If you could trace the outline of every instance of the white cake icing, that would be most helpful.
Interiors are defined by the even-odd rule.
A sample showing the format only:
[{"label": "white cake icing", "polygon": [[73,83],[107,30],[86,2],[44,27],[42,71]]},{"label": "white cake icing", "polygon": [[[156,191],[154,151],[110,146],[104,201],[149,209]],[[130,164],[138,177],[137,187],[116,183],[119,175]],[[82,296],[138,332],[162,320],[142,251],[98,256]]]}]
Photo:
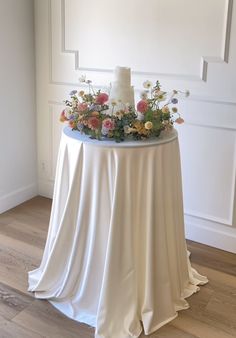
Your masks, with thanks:
[{"label": "white cake icing", "polygon": [[110,105],[114,100],[117,104],[115,111],[121,109],[125,106],[123,105],[129,104],[129,105],[134,107],[134,90],[132,85],[131,87],[131,72],[130,68],[124,67],[116,67],[114,73],[115,77],[115,81],[111,83],[111,88],[109,98],[110,96]]}]

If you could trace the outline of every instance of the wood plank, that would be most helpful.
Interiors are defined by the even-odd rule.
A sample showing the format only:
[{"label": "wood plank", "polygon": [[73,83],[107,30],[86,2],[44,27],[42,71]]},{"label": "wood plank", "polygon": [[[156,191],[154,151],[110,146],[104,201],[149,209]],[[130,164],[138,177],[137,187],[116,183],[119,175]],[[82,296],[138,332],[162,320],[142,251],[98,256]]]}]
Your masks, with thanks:
[{"label": "wood plank", "polygon": [[223,329],[236,337],[236,294],[229,296],[226,295],[221,293],[215,293],[207,305],[205,313],[209,319],[208,322],[213,319],[215,322],[215,327]]},{"label": "wood plank", "polygon": [[[43,336],[30,330],[29,328],[27,329],[24,328],[15,323],[8,321],[3,321],[5,322],[0,322],[0,337],[3,338],[46,338],[46,336]],[[47,338],[49,338],[48,335]]]},{"label": "wood plank", "polygon": [[0,234],[0,279],[3,283],[23,292],[27,294],[28,282],[28,271],[35,269],[40,263],[43,252],[43,250],[15,239]]},{"label": "wood plank", "polygon": [[33,300],[33,298],[28,295],[25,295],[25,294],[2,283],[0,283],[0,314],[4,319],[8,319],[8,320],[13,318],[31,304]]},{"label": "wood plank", "polygon": [[204,288],[211,288],[215,291],[220,291],[224,293],[233,292],[235,292],[236,284],[236,277],[223,272],[217,271],[219,270],[214,270],[214,268],[204,267],[197,264],[192,264],[193,267],[202,274],[207,276],[209,280],[209,283],[204,286]]},{"label": "wood plank", "polygon": [[168,324],[162,327],[154,333],[148,336],[143,334],[138,338],[143,338],[147,337],[152,338],[198,338],[200,337],[191,334],[170,324]]},{"label": "wood plank", "polygon": [[20,222],[35,228],[47,231],[50,216],[51,206],[52,200],[38,196],[26,202],[25,202],[18,206],[0,215],[0,225],[5,224],[10,224],[16,220]]},{"label": "wood plank", "polygon": [[218,270],[219,271],[224,272],[230,275],[236,276],[236,255],[225,251],[207,246],[202,244],[196,243],[192,241],[187,241],[188,248],[191,253],[191,262],[195,263],[202,266],[209,267],[214,267],[214,270]]},{"label": "wood plank", "polygon": [[226,334],[236,337],[236,316],[232,315],[229,315],[229,311],[235,313],[236,307],[236,277],[217,270],[211,269],[207,267],[194,264],[194,267],[201,273],[208,276],[209,280],[209,283],[202,287],[199,293],[192,295],[188,300],[190,305],[190,309],[184,312],[185,318],[189,317],[211,327],[212,329],[224,332]]},{"label": "wood plank", "polygon": [[[177,318],[172,321],[172,325],[179,329],[194,335],[197,337],[202,338],[235,338],[236,336],[228,333],[213,326],[193,318],[186,316],[186,313],[189,310],[185,311],[182,311]],[[169,337],[167,338],[171,338],[173,337]]]},{"label": "wood plank", "polygon": [[1,234],[9,237],[12,239],[20,240],[23,243],[29,244],[39,248],[43,248],[45,245],[47,235],[47,231],[45,230],[39,229],[35,227],[32,230],[32,224],[31,226],[23,223],[16,220],[8,224],[1,224],[0,227]]},{"label": "wood plank", "polygon": [[14,316],[13,322],[18,324],[26,328],[31,328],[31,330],[40,334],[46,337],[55,338],[94,338],[94,329],[84,324],[81,324],[75,321],[71,320],[55,309],[49,302],[42,300],[35,300],[32,304],[15,317]]}]

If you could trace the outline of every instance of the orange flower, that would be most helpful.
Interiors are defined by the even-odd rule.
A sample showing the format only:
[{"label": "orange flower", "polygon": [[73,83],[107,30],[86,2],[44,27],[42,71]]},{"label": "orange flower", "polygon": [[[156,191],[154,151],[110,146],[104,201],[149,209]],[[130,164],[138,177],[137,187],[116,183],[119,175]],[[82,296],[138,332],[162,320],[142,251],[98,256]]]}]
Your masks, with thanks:
[{"label": "orange flower", "polygon": [[95,111],[94,110],[91,114],[91,116],[95,117],[99,116],[99,112]]},{"label": "orange flower", "polygon": [[64,109],[61,113],[60,118],[60,122],[64,122],[69,120],[68,119],[65,114],[65,110]]},{"label": "orange flower", "polygon": [[76,122],[72,120],[69,121],[69,125],[72,129],[76,128]]}]

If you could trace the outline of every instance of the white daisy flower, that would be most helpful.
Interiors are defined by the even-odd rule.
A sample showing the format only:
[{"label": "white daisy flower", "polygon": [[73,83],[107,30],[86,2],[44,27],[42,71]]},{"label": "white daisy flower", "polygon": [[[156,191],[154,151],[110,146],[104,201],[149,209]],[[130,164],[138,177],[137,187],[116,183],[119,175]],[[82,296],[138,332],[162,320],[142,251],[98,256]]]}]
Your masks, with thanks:
[{"label": "white daisy flower", "polygon": [[69,120],[69,118],[72,113],[72,111],[70,107],[67,107],[64,109],[65,115]]},{"label": "white daisy flower", "polygon": [[155,90],[153,93],[153,95],[159,102],[167,100],[166,99],[166,92],[159,90]]},{"label": "white daisy flower", "polygon": [[169,113],[169,107],[167,106],[163,106],[162,108],[162,112],[165,113]]},{"label": "white daisy flower", "polygon": [[148,80],[143,83],[143,87],[147,89],[150,89],[153,85],[151,81]]},{"label": "white daisy flower", "polygon": [[73,108],[75,108],[77,105],[77,101],[76,100],[72,100],[71,103]]},{"label": "white daisy flower", "polygon": [[148,92],[146,91],[142,91],[140,95],[140,98],[144,100],[146,100],[148,96]]},{"label": "white daisy flower", "polygon": [[83,76],[79,77],[79,82],[83,83],[84,82],[86,81],[86,75],[81,75]]}]

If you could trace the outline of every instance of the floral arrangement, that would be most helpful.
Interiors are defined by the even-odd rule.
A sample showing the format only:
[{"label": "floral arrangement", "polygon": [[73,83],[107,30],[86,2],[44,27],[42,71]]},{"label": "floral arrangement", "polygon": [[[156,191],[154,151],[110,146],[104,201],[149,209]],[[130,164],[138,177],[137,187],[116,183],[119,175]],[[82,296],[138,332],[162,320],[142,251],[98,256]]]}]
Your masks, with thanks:
[{"label": "floral arrangement", "polygon": [[181,117],[176,106],[178,100],[176,96],[180,93],[184,94],[189,97],[189,91],[183,92],[175,90],[169,94],[161,89],[160,81],[156,81],[155,86],[149,81],[143,82],[144,90],[141,94],[141,99],[137,104],[136,110],[135,108],[121,102],[109,101],[109,95],[99,90],[95,92],[92,85],[92,82],[83,77],[80,80],[88,85],[88,92],[73,90],[70,94],[70,100],[64,101],[65,107],[61,114],[60,119],[61,123],[67,121],[69,125],[73,130],[77,130],[99,140],[106,138],[114,139],[117,143],[129,138],[137,140],[153,137],[158,137],[162,131],[172,129],[174,123],[182,124],[184,121]]}]

